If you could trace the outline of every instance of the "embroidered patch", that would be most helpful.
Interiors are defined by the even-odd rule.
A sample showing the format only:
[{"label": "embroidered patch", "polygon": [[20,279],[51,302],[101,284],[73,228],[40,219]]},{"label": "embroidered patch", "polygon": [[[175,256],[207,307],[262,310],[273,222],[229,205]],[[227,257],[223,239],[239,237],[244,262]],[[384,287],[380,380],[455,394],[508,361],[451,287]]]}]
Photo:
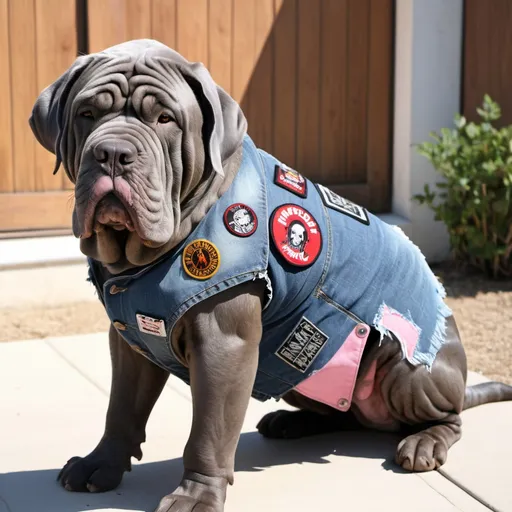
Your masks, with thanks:
[{"label": "embroidered patch", "polygon": [[303,316],[295,328],[284,342],[275,353],[280,358],[294,368],[303,373],[306,371],[324,347],[329,337],[318,328],[304,316]]},{"label": "embroidered patch", "polygon": [[325,205],[328,207],[353,218],[364,224],[369,225],[370,223],[368,214],[366,209],[340,196],[321,184],[316,184]]},{"label": "embroidered patch", "polygon": [[276,165],[275,168],[274,183],[279,186],[295,194],[300,197],[305,198],[307,197],[307,181],[302,175],[295,170],[283,165]]},{"label": "embroidered patch", "polygon": [[151,317],[140,314],[136,314],[137,321],[139,330],[144,333],[162,337],[166,337],[166,333],[165,324],[164,320],[160,319],[156,319]]},{"label": "embroidered patch", "polygon": [[203,280],[211,278],[218,270],[220,265],[220,255],[216,246],[212,243],[205,239],[197,239],[186,246],[183,252],[183,266],[186,273],[193,278]]},{"label": "embroidered patch", "polygon": [[272,239],[277,249],[286,261],[293,265],[301,267],[307,267],[314,263],[320,254],[322,247],[322,236],[316,221],[312,215],[305,209],[295,204],[285,204],[275,209],[270,220]]},{"label": "embroidered patch", "polygon": [[252,209],[246,205],[241,203],[235,203],[227,208],[224,214],[224,223],[229,232],[237,236],[243,237],[247,237],[251,235],[256,231],[258,223],[256,215]]}]

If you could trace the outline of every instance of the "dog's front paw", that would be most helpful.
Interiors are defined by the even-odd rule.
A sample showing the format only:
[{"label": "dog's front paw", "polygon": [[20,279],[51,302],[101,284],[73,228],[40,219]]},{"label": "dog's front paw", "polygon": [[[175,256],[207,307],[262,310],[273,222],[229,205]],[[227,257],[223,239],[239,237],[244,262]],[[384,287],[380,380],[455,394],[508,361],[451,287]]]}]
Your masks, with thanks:
[{"label": "dog's front paw", "polygon": [[184,477],[179,487],[171,494],[164,497],[154,512],[223,512],[226,495],[227,480],[223,478],[210,477],[205,475],[190,471],[185,471]]},{"label": "dog's front paw", "polygon": [[395,459],[396,463],[406,470],[410,471],[419,472],[431,471],[437,469],[446,462],[448,449],[445,443],[441,440],[435,438],[424,432],[420,432],[419,434],[411,435],[400,442],[397,449]]},{"label": "dog's front paw", "polygon": [[111,490],[115,488],[120,484],[125,470],[122,466],[116,465],[109,465],[108,462],[96,460],[88,456],[83,458],[79,457],[74,457],[69,460],[59,473],[58,480],[66,490],[76,492],[103,492]]},{"label": "dog's front paw", "polygon": [[198,499],[188,496],[172,494],[166,496],[161,500],[159,505],[154,512],[222,512],[224,508],[217,508],[207,503],[203,502]]},{"label": "dog's front paw", "polygon": [[[85,457],[74,457],[69,460],[59,473],[57,479],[66,490],[76,492],[103,492],[111,490],[117,487],[121,482],[124,472],[131,470],[130,453],[126,446],[122,443],[107,440],[103,440],[95,450]],[[141,457],[140,451],[134,456]]]}]

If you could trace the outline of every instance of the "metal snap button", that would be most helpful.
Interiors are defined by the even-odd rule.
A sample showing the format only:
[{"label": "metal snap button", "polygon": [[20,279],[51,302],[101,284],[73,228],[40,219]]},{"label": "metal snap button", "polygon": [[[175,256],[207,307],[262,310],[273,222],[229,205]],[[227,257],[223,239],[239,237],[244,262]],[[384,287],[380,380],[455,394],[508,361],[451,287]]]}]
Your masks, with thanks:
[{"label": "metal snap button", "polygon": [[114,295],[118,293],[121,293],[127,290],[126,286],[125,288],[119,287],[115,285],[112,285],[109,291],[111,295]]},{"label": "metal snap button", "polygon": [[349,403],[347,399],[343,398],[341,398],[338,402],[338,406],[342,408],[343,408],[347,407],[348,403]]},{"label": "metal snap button", "polygon": [[367,335],[368,331],[368,329],[366,325],[362,324],[358,324],[356,327],[356,333],[357,337],[362,338],[363,338]]},{"label": "metal snap button", "polygon": [[125,331],[127,329],[126,325],[118,321],[114,321],[113,324],[114,327],[118,330]]}]

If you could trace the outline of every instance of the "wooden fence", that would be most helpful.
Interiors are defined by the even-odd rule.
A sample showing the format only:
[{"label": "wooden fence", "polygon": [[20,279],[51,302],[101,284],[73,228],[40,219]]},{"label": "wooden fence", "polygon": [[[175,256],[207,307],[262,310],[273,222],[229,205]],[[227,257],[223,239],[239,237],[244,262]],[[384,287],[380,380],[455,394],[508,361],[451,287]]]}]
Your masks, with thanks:
[{"label": "wooden fence", "polygon": [[249,121],[249,132],[257,144],[313,179],[330,185],[337,191],[377,212],[388,211],[390,203],[393,19],[394,0],[0,0],[0,89],[0,231],[69,228],[72,203],[70,184],[62,173],[52,177],[54,158],[35,142],[27,122],[34,101],[39,91],[58,77],[73,61],[78,51],[94,52],[129,39],[151,37],[169,45],[191,60],[204,62],[216,81],[240,102]]}]

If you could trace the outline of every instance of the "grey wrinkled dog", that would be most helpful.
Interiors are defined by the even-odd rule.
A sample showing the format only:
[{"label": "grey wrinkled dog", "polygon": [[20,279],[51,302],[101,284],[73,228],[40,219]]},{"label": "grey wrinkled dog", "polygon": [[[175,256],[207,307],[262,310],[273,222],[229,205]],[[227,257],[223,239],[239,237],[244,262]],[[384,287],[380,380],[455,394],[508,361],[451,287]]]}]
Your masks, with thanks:
[{"label": "grey wrinkled dog", "polygon": [[[100,492],[114,489],[131,466],[131,456],[141,460],[146,422],[171,372],[190,384],[193,401],[193,426],[183,455],[184,473],[179,487],[161,500],[156,512],[223,511],[228,483],[233,484],[235,453],[249,398],[281,397],[298,410],[269,413],[257,426],[262,436],[292,438],[364,427],[405,432],[396,452],[396,462],[410,471],[429,471],[445,463],[449,447],[461,437],[461,410],[488,402],[512,399],[512,388],[495,382],[466,389],[466,360],[454,319],[442,304],[441,293],[418,254],[404,237],[365,211],[254,148],[246,133],[248,125],[238,104],[215,84],[203,65],[191,63],[156,40],[129,41],[105,51],[77,58],[72,67],[39,95],[29,122],[36,137],[56,158],[76,187],[73,230],[83,253],[88,256],[92,279],[112,321],[109,333],[113,379],[104,435],[90,455],[71,458],[59,474],[60,483],[69,491]],[[397,248],[394,259],[377,245],[350,257],[351,237],[357,237],[358,245],[381,243]],[[390,306],[392,300],[403,302],[413,315],[400,314]],[[337,363],[349,352],[358,355],[357,363]],[[369,280],[358,294],[364,301],[348,297],[365,279]],[[353,265],[365,263],[356,280],[351,280]],[[411,291],[398,288],[410,282]]]}]

